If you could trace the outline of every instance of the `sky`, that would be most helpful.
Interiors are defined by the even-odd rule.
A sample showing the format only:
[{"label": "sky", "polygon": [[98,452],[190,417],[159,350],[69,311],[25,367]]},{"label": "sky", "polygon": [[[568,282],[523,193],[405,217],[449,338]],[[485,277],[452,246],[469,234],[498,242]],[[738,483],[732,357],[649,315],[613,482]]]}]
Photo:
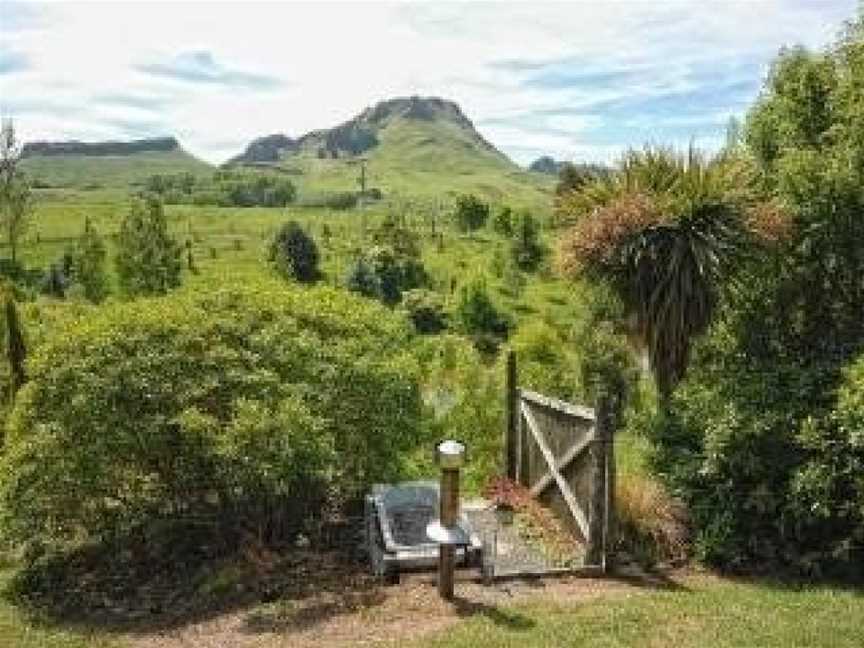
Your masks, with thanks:
[{"label": "sky", "polygon": [[14,119],[21,140],[123,140],[174,134],[188,151],[211,162],[222,162],[258,136],[280,132],[296,137],[312,129],[333,127],[378,101],[398,96],[441,96],[457,102],[482,135],[523,165],[541,155],[578,161],[612,162],[627,148],[654,142],[717,148],[731,116],[741,116],[757,96],[771,61],[782,46],[825,47],[858,9],[858,0],[709,0],[525,2],[390,2],[69,2],[35,3],[0,0],[0,114]]}]

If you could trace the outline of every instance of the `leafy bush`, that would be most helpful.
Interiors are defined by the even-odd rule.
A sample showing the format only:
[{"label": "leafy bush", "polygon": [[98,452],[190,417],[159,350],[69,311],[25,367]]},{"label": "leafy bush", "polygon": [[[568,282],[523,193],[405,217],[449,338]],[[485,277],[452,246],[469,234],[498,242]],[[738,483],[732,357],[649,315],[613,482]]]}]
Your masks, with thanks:
[{"label": "leafy bush", "polygon": [[806,453],[806,459],[796,471],[791,482],[792,501],[800,518],[809,519],[814,533],[822,532],[827,540],[823,553],[833,561],[844,565],[857,565],[857,577],[864,578],[864,497],[864,355],[846,370],[838,391],[837,403],[830,415],[822,421],[810,417],[804,421],[797,439]]},{"label": "leafy bush", "polygon": [[378,298],[380,294],[380,283],[374,268],[363,256],[357,258],[349,268],[345,280],[345,287],[350,291],[358,293],[366,297],[373,298]]},{"label": "leafy bush", "polygon": [[456,224],[459,229],[464,232],[472,232],[483,227],[489,216],[489,205],[483,202],[477,197],[471,194],[464,194],[457,198],[453,217]]},{"label": "leafy bush", "polygon": [[[798,47],[781,52],[747,121],[746,141],[758,168],[757,184],[768,200],[785,205],[790,219],[775,252],[744,260],[736,269],[735,291],[728,294],[721,315],[697,354],[694,370],[654,428],[657,450],[656,465],[691,509],[697,552],[702,559],[727,568],[793,568],[809,574],[864,578],[859,418],[861,369],[854,359],[864,353],[864,257],[861,253],[864,223],[860,216],[864,200],[864,141],[860,137],[860,101],[856,100],[864,75],[864,22],[860,17],[826,53],[811,53]],[[771,231],[771,209],[759,229]]]},{"label": "leafy bush", "polygon": [[306,283],[316,281],[321,275],[318,267],[320,256],[317,246],[313,238],[295,221],[290,221],[282,226],[277,232],[270,246],[269,259],[282,276]]},{"label": "leafy bush", "polygon": [[345,284],[349,289],[367,296],[377,298],[389,305],[397,304],[402,297],[403,292],[419,288],[427,283],[428,277],[422,262],[418,236],[413,232],[397,224],[394,218],[388,217],[383,224],[372,233],[374,245],[363,253],[350,268]]},{"label": "leafy bush", "polygon": [[[432,434],[438,438],[454,438],[466,443],[469,459],[463,472],[465,491],[478,494],[491,476],[499,473],[502,459],[503,381],[504,369],[500,362],[490,367],[471,342],[459,336],[445,334],[424,339],[416,352],[422,364],[424,402],[431,411]],[[425,448],[417,459],[416,474],[428,476],[434,469],[430,450]]]},{"label": "leafy bush", "polygon": [[513,229],[513,240],[511,246],[511,253],[515,262],[520,269],[526,271],[532,271],[536,269],[545,254],[545,249],[540,240],[539,224],[529,211],[522,211],[517,215]]},{"label": "leafy bush", "polygon": [[28,383],[19,393],[9,420],[6,444],[0,464],[0,527],[7,539],[56,549],[154,529],[173,520],[210,528],[212,541],[230,543],[244,528],[264,540],[289,537],[320,512],[322,500],[356,495],[372,481],[390,479],[400,474],[403,454],[420,443],[419,400],[415,365],[404,353],[411,332],[402,320],[381,307],[334,289],[288,289],[279,282],[264,282],[106,306],[49,337],[30,358]]},{"label": "leafy bush", "polygon": [[509,328],[509,322],[493,303],[489,295],[485,281],[478,278],[469,282],[460,289],[454,315],[462,331],[469,335],[474,336],[476,341],[486,336],[505,337]]},{"label": "leafy bush", "polygon": [[443,301],[437,293],[423,289],[412,289],[403,293],[401,306],[407,313],[418,332],[423,333],[437,333],[447,328],[447,319],[444,310]]},{"label": "leafy bush", "polygon": [[501,235],[509,238],[513,234],[514,228],[514,218],[512,209],[508,206],[503,206],[495,212],[495,214],[493,218],[492,227],[495,232]]},{"label": "leafy bush", "polygon": [[516,354],[520,385],[529,389],[569,401],[582,401],[577,376],[575,369],[576,360],[557,330],[545,322],[536,321],[521,325],[510,338],[510,345]]}]

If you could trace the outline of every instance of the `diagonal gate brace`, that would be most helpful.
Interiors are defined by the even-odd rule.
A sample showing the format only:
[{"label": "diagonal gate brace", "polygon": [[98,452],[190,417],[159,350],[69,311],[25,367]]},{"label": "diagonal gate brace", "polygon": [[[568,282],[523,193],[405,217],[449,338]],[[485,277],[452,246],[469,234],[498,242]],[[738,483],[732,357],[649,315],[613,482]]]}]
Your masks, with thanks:
[{"label": "diagonal gate brace", "polygon": [[[538,446],[548,467],[549,471],[532,490],[548,476],[550,480],[555,482],[570,512],[577,523],[584,538],[589,539],[589,527],[586,515],[578,503],[569,485],[561,474],[552,452],[548,446],[530,409],[523,400],[520,404],[521,413],[527,423],[528,427]],[[570,461],[585,448],[580,448],[575,452]],[[589,437],[587,443],[591,442]],[[539,490],[546,490],[545,487]],[[574,446],[573,450],[578,447]]]}]

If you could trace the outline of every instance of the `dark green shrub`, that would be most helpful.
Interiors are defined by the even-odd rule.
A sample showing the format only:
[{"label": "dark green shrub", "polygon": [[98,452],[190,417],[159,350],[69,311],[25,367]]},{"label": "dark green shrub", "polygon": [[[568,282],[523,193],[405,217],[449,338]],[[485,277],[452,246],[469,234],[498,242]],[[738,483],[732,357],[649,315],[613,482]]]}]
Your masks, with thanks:
[{"label": "dark green shrub", "polygon": [[66,295],[66,291],[69,283],[68,278],[64,274],[59,264],[55,263],[50,265],[45,274],[41,288],[41,292],[45,295],[58,299],[65,299]]},{"label": "dark green shrub", "polygon": [[419,255],[420,250],[414,234],[402,228],[385,226],[375,232],[372,237],[378,244],[372,247],[358,258],[351,267],[346,278],[346,287],[365,296],[377,298],[389,305],[394,305],[401,300],[403,291],[412,290],[428,283],[428,277]]},{"label": "dark green shrub", "polygon": [[447,320],[442,298],[437,293],[423,289],[413,289],[402,293],[401,308],[406,311],[416,330],[421,333],[437,333],[447,328]]},{"label": "dark green shrub", "polygon": [[522,211],[516,216],[513,228],[513,239],[511,245],[511,253],[516,264],[523,271],[535,271],[545,253],[545,249],[540,240],[540,231],[538,223],[529,211]]},{"label": "dark green shrub", "polygon": [[314,239],[296,222],[292,221],[283,225],[277,232],[270,246],[269,260],[282,276],[306,283],[316,281],[320,276],[318,265],[320,257],[318,249]]},{"label": "dark green shrub", "polygon": [[471,194],[466,194],[458,197],[456,201],[453,218],[458,228],[462,231],[468,233],[473,232],[483,227],[489,216],[489,205],[483,202],[477,197]]},{"label": "dark green shrub", "polygon": [[25,366],[25,361],[27,357],[27,350],[24,337],[24,329],[19,315],[13,287],[8,285],[2,287],[3,291],[2,295],[4,312],[3,316],[4,332],[3,330],[5,352],[9,373],[9,402],[13,402],[18,390],[25,384],[27,377]]},{"label": "dark green shrub", "polygon": [[383,193],[380,188],[373,187],[368,189],[367,189],[363,196],[368,199],[375,200],[383,200]]},{"label": "dark green shrub", "polygon": [[386,304],[393,305],[400,300],[403,287],[405,283],[405,275],[402,260],[391,246],[384,245],[372,247],[368,254],[370,264],[377,279],[378,289],[378,297]]},{"label": "dark green shrub", "polygon": [[840,565],[846,576],[864,579],[864,357],[861,357],[846,370],[838,391],[837,403],[830,415],[821,421],[809,418],[804,421],[797,438],[805,453],[805,460],[795,473],[791,483],[791,501],[799,518],[808,520],[813,534],[822,533],[826,544],[817,556],[808,556],[811,562],[806,566],[812,570],[829,570],[833,576],[837,574],[835,565]]},{"label": "dark green shrub", "polygon": [[514,218],[512,208],[505,206],[497,210],[493,218],[492,226],[494,231],[501,235],[509,238],[514,233]]},{"label": "dark green shrub", "polygon": [[354,497],[373,481],[398,478],[404,453],[420,444],[419,397],[414,364],[403,354],[410,342],[410,327],[385,308],[334,289],[297,290],[276,282],[264,282],[106,306],[44,341],[29,359],[29,381],[16,399],[0,464],[0,510],[3,536],[14,542],[39,544],[55,549],[117,537],[179,519],[209,528],[212,542],[229,542],[244,528],[266,539],[282,537],[304,527],[319,513],[322,499]]},{"label": "dark green shrub", "polygon": [[474,279],[461,288],[455,309],[454,318],[463,332],[475,338],[487,351],[494,340],[506,337],[509,326],[509,322],[496,307],[490,297],[485,282],[481,279]]},{"label": "dark green shrub", "polygon": [[380,294],[380,286],[378,278],[373,267],[363,256],[357,258],[348,270],[345,280],[345,287],[349,290],[360,294],[369,298],[378,298]]}]

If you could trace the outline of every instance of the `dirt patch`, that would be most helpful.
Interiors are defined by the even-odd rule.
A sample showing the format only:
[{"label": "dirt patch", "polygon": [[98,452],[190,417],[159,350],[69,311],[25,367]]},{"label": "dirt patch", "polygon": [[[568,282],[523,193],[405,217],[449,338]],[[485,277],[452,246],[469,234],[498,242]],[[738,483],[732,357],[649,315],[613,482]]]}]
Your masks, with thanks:
[{"label": "dirt patch", "polygon": [[511,608],[516,603],[539,600],[564,605],[604,596],[624,596],[657,589],[682,589],[693,576],[680,572],[654,578],[634,572],[614,579],[565,578],[516,581],[484,586],[474,580],[475,574],[463,574],[457,584],[457,599],[451,603],[445,603],[438,598],[434,574],[415,574],[404,577],[399,585],[387,586],[347,575],[343,584],[330,581],[301,599],[287,595],[268,603],[261,603],[208,619],[144,634],[126,635],[135,648],[248,648],[268,648],[288,645],[298,648],[311,648],[406,643],[421,636],[439,631],[462,619],[478,615],[486,616],[494,623],[516,628],[529,628],[534,621]]}]

